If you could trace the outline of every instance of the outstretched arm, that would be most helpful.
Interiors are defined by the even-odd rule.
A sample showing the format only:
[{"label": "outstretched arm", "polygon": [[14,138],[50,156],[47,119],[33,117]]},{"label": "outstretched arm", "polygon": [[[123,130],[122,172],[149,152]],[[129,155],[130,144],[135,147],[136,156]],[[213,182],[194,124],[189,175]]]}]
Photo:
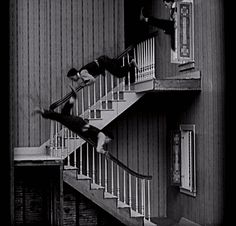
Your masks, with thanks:
[{"label": "outstretched arm", "polygon": [[95,82],[95,78],[90,74],[89,74],[87,70],[83,69],[85,70],[82,70],[80,74],[81,74],[81,79],[86,85],[90,85]]}]

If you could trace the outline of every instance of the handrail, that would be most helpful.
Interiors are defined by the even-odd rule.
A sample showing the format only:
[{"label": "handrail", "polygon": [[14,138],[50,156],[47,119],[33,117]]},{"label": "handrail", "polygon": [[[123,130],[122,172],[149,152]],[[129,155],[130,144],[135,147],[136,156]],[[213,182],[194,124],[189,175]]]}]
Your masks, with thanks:
[{"label": "handrail", "polygon": [[125,54],[131,50],[139,43],[146,40],[147,39],[148,39],[157,35],[158,33],[158,31],[156,31],[151,33],[150,33],[144,37],[143,37],[139,39],[135,42],[127,47],[121,54],[116,57],[118,59],[119,59],[125,55]]},{"label": "handrail", "polygon": [[[141,42],[149,38],[156,36],[159,33],[156,31],[151,33],[150,33],[144,37],[138,40],[134,43],[128,46],[121,54],[116,57],[116,59],[120,59],[122,57],[134,48],[135,48],[136,45]],[[60,99],[56,101],[50,105],[50,109],[53,110],[59,106],[63,104],[71,97],[73,92],[71,90],[71,92],[67,94]],[[85,86],[83,85],[79,85],[79,86],[75,88],[76,92],[77,92]]]},{"label": "handrail", "polygon": [[[105,156],[107,158],[114,162],[122,168],[128,172],[132,175],[137,177],[138,178],[142,179],[151,180],[153,176],[140,174],[134,171],[125,165],[119,160],[113,156],[110,152],[106,151]],[[79,136],[91,145],[94,146],[96,146],[96,144],[92,139],[84,137],[84,136],[80,134]]]},{"label": "handrail", "polygon": [[134,171],[125,165],[111,154],[110,152],[106,152],[105,155],[108,158],[114,162],[122,168],[132,175],[137,177],[138,178],[142,179],[151,180],[152,178],[152,176],[148,175],[146,175],[140,174]]},{"label": "handrail", "polygon": [[[64,96],[64,97],[51,104],[49,108],[51,109],[49,110],[53,110],[64,103],[69,100],[70,96],[71,98],[73,94],[73,91],[72,91],[68,93]],[[76,93],[77,92],[83,88],[85,86],[83,85],[79,85],[79,86],[75,88]]]}]

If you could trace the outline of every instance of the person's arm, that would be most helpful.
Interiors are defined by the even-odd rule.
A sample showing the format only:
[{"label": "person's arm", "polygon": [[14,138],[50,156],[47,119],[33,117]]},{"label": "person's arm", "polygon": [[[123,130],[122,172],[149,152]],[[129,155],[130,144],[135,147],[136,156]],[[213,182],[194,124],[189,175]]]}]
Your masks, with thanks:
[{"label": "person's arm", "polygon": [[95,78],[90,74],[89,74],[87,70],[83,69],[85,70],[83,70],[80,72],[81,78],[81,79],[86,85],[90,85],[95,82]]}]

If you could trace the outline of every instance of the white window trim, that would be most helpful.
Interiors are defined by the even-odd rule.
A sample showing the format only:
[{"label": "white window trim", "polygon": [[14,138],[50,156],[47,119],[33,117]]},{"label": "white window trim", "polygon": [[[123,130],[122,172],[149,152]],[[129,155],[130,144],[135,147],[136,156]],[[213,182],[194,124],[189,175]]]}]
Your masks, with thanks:
[{"label": "white window trim", "polygon": [[180,144],[181,148],[181,179],[180,192],[189,195],[196,197],[196,163],[195,142],[195,125],[189,124],[182,124],[184,125],[180,125],[180,132],[181,140]]}]

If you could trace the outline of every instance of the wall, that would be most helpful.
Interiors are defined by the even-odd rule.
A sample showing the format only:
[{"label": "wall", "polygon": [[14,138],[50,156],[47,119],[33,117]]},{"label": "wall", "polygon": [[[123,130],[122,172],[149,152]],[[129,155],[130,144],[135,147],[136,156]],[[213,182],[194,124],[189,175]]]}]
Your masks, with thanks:
[{"label": "wall", "polygon": [[[196,125],[197,186],[197,197],[195,198],[186,195],[180,194],[178,190],[168,185],[168,204],[167,216],[176,220],[183,216],[202,225],[221,225],[223,218],[224,196],[224,184],[225,130],[225,114],[224,110],[225,78],[224,45],[224,14],[223,1],[219,0],[194,0],[194,6],[195,8],[194,13],[195,65],[196,69],[201,71],[202,81],[202,91],[196,94],[182,93],[173,93],[165,96],[168,105],[167,112],[167,134],[171,130],[178,128],[179,124],[186,124],[190,123]],[[157,60],[157,67],[158,75],[162,77],[178,75],[178,71],[176,65],[170,65],[170,49],[168,37],[161,30],[156,40],[158,53]],[[156,16],[167,18],[168,11],[158,4],[162,1],[152,1],[152,8],[151,12]],[[168,154],[167,161],[170,158]]]},{"label": "wall", "polygon": [[123,0],[74,0],[66,1],[62,0],[58,1],[54,0],[10,0],[10,90],[11,95],[10,100],[10,113],[12,144],[13,147],[29,146],[39,146],[49,138],[49,122],[37,116],[31,115],[36,106],[48,107],[53,102],[59,99],[69,91],[68,82],[66,75],[67,71],[72,67],[78,68],[102,54],[106,54],[115,57],[124,49],[124,31]]},{"label": "wall", "polygon": [[[41,166],[40,167],[34,166],[32,169],[32,166],[22,166],[20,167],[16,167],[15,172],[15,190],[14,194],[15,208],[15,221],[14,225],[18,226],[35,225],[59,225],[61,215],[60,212],[60,202],[58,201],[60,198],[59,192],[60,190],[60,183],[59,185],[60,178],[59,167]],[[42,175],[44,176],[42,180]]]}]

